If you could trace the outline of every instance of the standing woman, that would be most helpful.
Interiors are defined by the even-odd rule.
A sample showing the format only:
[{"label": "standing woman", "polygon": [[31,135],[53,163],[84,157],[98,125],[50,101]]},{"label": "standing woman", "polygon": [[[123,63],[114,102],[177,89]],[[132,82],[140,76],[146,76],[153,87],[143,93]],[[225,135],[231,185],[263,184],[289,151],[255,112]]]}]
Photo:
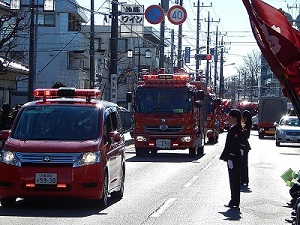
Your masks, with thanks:
[{"label": "standing woman", "polygon": [[236,109],[232,109],[229,114],[229,122],[231,126],[227,134],[225,145],[224,149],[219,159],[226,161],[228,169],[231,194],[231,199],[228,204],[224,206],[232,208],[235,207],[239,207],[240,200],[241,166],[242,161],[241,156],[241,137],[242,133],[241,120],[241,112]]},{"label": "standing woman", "polygon": [[248,186],[249,182],[248,163],[248,154],[250,149],[251,149],[248,139],[249,139],[252,126],[252,117],[251,113],[247,110],[244,110],[242,113],[242,149],[242,159],[241,178],[241,185],[245,185]]}]

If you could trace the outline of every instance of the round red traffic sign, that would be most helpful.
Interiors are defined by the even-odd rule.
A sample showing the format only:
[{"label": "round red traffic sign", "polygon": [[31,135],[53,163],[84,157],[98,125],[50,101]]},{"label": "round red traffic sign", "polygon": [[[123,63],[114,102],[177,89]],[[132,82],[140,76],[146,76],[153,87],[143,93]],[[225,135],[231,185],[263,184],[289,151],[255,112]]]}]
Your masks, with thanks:
[{"label": "round red traffic sign", "polygon": [[157,24],[162,22],[164,18],[164,11],[162,7],[158,5],[151,5],[146,9],[144,14],[147,21],[152,24]]},{"label": "round red traffic sign", "polygon": [[170,22],[175,25],[179,25],[183,23],[186,19],[187,18],[187,14],[186,9],[179,5],[174,5],[168,10],[167,15]]}]

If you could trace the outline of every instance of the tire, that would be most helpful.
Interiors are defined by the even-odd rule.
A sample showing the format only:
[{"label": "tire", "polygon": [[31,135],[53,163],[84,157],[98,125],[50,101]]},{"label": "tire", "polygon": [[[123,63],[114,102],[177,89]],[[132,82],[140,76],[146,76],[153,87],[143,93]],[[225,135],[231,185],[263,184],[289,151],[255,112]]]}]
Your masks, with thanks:
[{"label": "tire", "polygon": [[152,149],[151,152],[152,155],[156,155],[158,151],[157,149]]},{"label": "tire", "polygon": [[280,142],[276,140],[276,146],[280,146]]},{"label": "tire", "polygon": [[15,206],[16,202],[16,198],[1,198],[0,200],[2,207],[11,207]]},{"label": "tire", "polygon": [[143,148],[136,148],[136,156],[138,156],[138,157],[147,155],[149,153],[149,149]]},{"label": "tire", "polygon": [[120,186],[120,190],[116,191],[111,193],[111,197],[114,199],[119,200],[123,198],[124,192],[124,188],[125,174],[125,170],[123,166],[123,168],[121,182]]},{"label": "tire", "polygon": [[196,141],[194,147],[189,148],[189,156],[192,157],[196,157],[198,155],[199,149],[199,145],[198,138],[197,136]]},{"label": "tire", "polygon": [[108,175],[106,171],[105,173],[104,179],[103,183],[104,181],[103,185],[102,196],[100,200],[99,201],[101,207],[103,208],[107,208],[108,204]]},{"label": "tire", "polygon": [[263,139],[264,138],[264,134],[261,132],[259,132],[259,139]]},{"label": "tire", "polygon": [[209,143],[214,143],[215,139],[214,137],[209,137],[208,140]]},{"label": "tire", "polygon": [[202,156],[203,154],[204,156],[204,146],[202,146],[198,148],[198,155]]}]

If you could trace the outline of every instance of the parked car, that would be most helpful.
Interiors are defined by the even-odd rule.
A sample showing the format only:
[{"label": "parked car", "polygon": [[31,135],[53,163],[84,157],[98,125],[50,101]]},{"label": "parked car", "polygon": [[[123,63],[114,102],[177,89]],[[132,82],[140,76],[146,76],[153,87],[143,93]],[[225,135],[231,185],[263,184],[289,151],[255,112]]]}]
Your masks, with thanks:
[{"label": "parked car", "polygon": [[276,146],[280,146],[280,143],[300,143],[300,124],[299,120],[297,116],[283,116],[280,120],[278,124],[276,124],[276,132],[275,134]]}]

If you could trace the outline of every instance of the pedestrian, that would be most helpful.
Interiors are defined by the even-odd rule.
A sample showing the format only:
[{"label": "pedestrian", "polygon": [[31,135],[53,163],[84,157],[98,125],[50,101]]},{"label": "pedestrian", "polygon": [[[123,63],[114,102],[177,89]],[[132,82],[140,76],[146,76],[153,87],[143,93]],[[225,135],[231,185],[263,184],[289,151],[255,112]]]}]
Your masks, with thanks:
[{"label": "pedestrian", "polygon": [[12,124],[11,111],[10,105],[8,103],[4,103],[2,106],[1,124],[1,130],[8,130],[10,129]]},{"label": "pedestrian", "polygon": [[241,153],[241,137],[242,133],[241,118],[241,114],[240,110],[236,109],[232,109],[229,114],[229,123],[232,125],[228,131],[227,135],[224,149],[219,159],[226,161],[228,169],[229,177],[229,181],[231,193],[231,199],[228,204],[225,204],[226,207],[234,208],[234,207],[238,208],[240,203],[240,189],[241,167],[242,162]]},{"label": "pedestrian", "polygon": [[250,143],[249,145],[249,140],[252,124],[252,117],[251,113],[247,110],[244,110],[242,113],[242,138],[241,149],[242,159],[241,178],[241,185],[245,185],[248,186],[249,184],[248,156],[249,150],[251,150]]}]

